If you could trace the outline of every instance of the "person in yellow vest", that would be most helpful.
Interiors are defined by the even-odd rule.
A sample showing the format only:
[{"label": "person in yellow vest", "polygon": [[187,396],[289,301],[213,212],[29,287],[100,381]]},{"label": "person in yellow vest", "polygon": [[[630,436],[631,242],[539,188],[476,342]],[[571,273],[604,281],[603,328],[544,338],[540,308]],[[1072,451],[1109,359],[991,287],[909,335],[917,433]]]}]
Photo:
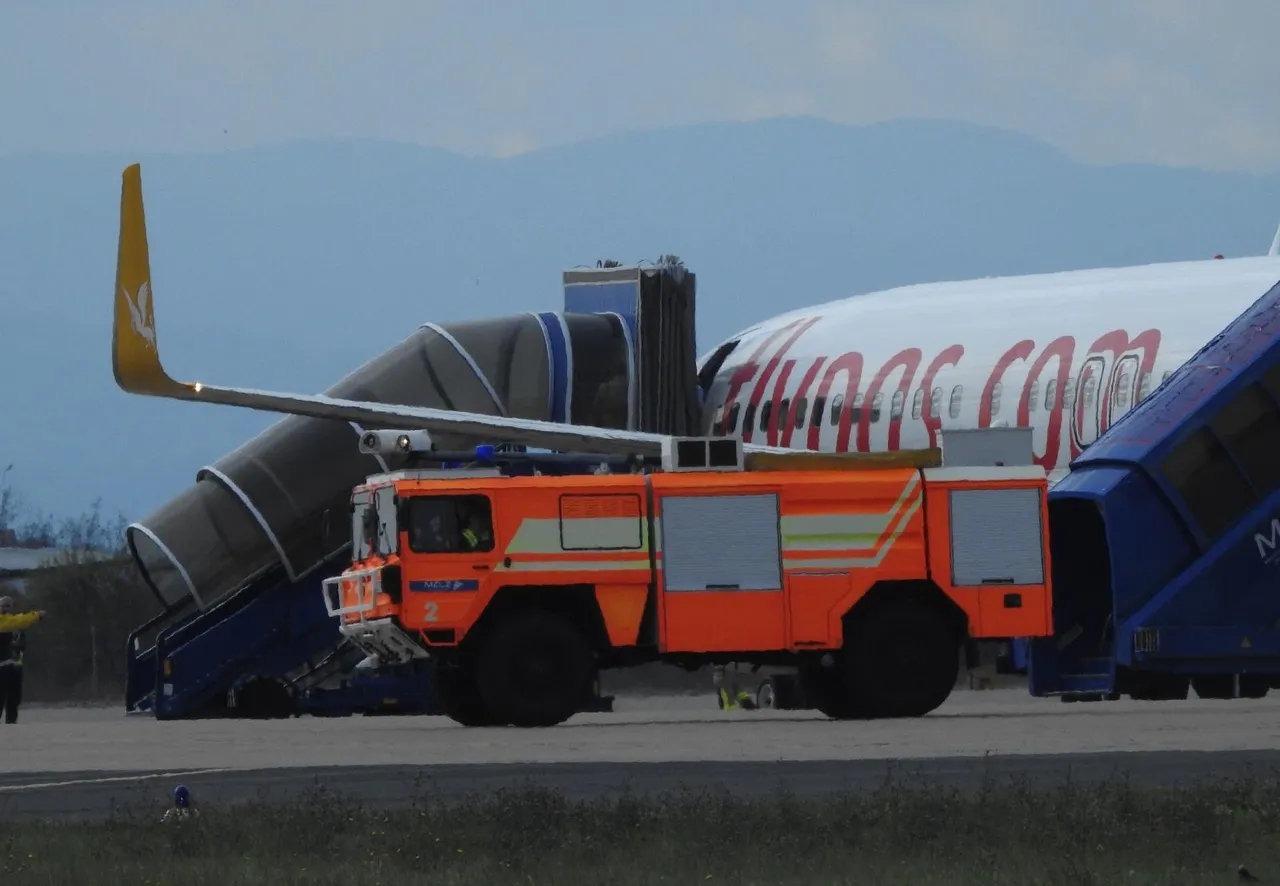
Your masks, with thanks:
[{"label": "person in yellow vest", "polygon": [[491,546],[491,537],[483,519],[477,514],[471,514],[467,520],[462,531],[462,537],[466,552],[488,550]]},{"label": "person in yellow vest", "polygon": [[719,708],[723,710],[745,709],[750,710],[756,707],[755,700],[748,691],[738,688],[736,667],[731,665],[727,671],[725,665],[713,665],[712,670],[713,685],[717,688]]},{"label": "person in yellow vest", "polygon": [[46,614],[42,611],[16,614],[12,612],[13,599],[4,595],[0,600],[0,705],[4,710],[5,724],[16,724],[22,693],[23,671],[23,655],[25,648],[25,629],[35,624]]}]

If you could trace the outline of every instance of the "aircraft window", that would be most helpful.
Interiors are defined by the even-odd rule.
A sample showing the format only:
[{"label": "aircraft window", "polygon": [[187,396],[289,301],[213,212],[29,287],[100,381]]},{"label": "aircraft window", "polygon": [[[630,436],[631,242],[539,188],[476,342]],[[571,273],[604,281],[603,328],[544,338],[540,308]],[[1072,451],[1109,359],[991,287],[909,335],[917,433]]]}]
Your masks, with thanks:
[{"label": "aircraft window", "polygon": [[756,409],[756,405],[752,403],[748,403],[744,412],[743,427],[743,431],[745,432],[753,428],[755,423]]},{"label": "aircraft window", "polygon": [[1138,401],[1145,400],[1150,394],[1152,389],[1153,375],[1150,371],[1142,374],[1138,392]]},{"label": "aircraft window", "polygon": [[862,393],[857,393],[853,396],[851,411],[851,421],[856,424],[861,421],[864,397]]},{"label": "aircraft window", "polygon": [[844,395],[838,394],[832,401],[830,415],[830,423],[833,427],[839,424],[840,417],[844,404]]},{"label": "aircraft window", "polygon": [[1097,385],[1097,379],[1091,375],[1085,381],[1083,395],[1083,404],[1086,409],[1092,408],[1094,402],[1094,396]]},{"label": "aircraft window", "polygon": [[1033,380],[1028,389],[1028,405],[1029,411],[1034,412],[1038,409],[1039,403],[1039,384],[1038,380]]},{"label": "aircraft window", "polygon": [[1249,480],[1259,493],[1267,495],[1280,487],[1280,460],[1275,459],[1275,453],[1280,450],[1280,410],[1259,383],[1254,383],[1243,390],[1211,420],[1210,424],[1218,437],[1243,468]]},{"label": "aircraft window", "polygon": [[795,405],[793,423],[796,428],[802,428],[805,422],[807,410],[807,398],[802,396],[796,399]]},{"label": "aircraft window", "polygon": [[995,382],[992,387],[990,397],[990,402],[991,414],[993,418],[999,415],[1001,406],[1002,384],[999,382]]},{"label": "aircraft window", "polygon": [[777,426],[780,431],[787,427],[788,418],[791,402],[789,398],[784,398],[780,404],[777,422]]},{"label": "aircraft window", "polygon": [[490,501],[485,495],[434,495],[410,497],[407,508],[409,544],[411,550],[417,553],[469,553],[475,551],[491,551],[494,546]]},{"label": "aircraft window", "polygon": [[825,413],[825,397],[819,396],[815,398],[813,410],[811,414],[811,427],[818,427]]},{"label": "aircraft window", "polygon": [[1057,405],[1056,397],[1058,384],[1056,379],[1052,379],[1046,385],[1045,392],[1044,405],[1045,411],[1052,411]]},{"label": "aircraft window", "polygon": [[943,397],[943,390],[940,386],[934,388],[931,394],[930,413],[930,418],[938,418],[941,413],[941,408]]},{"label": "aircraft window", "polygon": [[912,419],[920,419],[922,415],[925,392],[923,388],[917,390],[913,398],[912,411]]},{"label": "aircraft window", "polygon": [[1255,503],[1254,493],[1223,446],[1207,427],[1202,427],[1174,449],[1161,465],[1161,470],[1170,484],[1185,501],[1186,507],[1208,539],[1215,540]]},{"label": "aircraft window", "polygon": [[730,434],[736,433],[738,426],[738,422],[740,410],[740,403],[735,401],[730,409],[730,416],[728,430]]},{"label": "aircraft window", "polygon": [[1063,409],[1069,411],[1074,408],[1075,403],[1076,383],[1076,379],[1072,378],[1067,380],[1063,387],[1062,404]]},{"label": "aircraft window", "polygon": [[890,420],[900,420],[903,415],[905,403],[905,393],[900,390],[894,393],[891,403],[891,409]]},{"label": "aircraft window", "polygon": [[950,399],[949,410],[949,414],[952,419],[957,419],[961,411],[961,400],[963,389],[963,385],[957,385],[953,387]]},{"label": "aircraft window", "polygon": [[870,410],[870,421],[873,423],[879,422],[882,414],[883,393],[878,393],[874,396]]},{"label": "aircraft window", "polygon": [[760,418],[759,429],[763,431],[767,430],[769,423],[769,419],[772,412],[772,400],[765,400],[761,405],[759,414]]}]

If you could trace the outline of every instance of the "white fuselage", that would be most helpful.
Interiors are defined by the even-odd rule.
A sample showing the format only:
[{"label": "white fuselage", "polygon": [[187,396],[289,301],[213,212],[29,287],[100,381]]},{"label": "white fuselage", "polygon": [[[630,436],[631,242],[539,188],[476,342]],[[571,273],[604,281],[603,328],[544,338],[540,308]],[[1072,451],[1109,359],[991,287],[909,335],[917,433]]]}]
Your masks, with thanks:
[{"label": "white fuselage", "polygon": [[774,317],[725,340],[738,342],[714,376],[704,406],[707,433],[739,435],[745,441],[827,451],[877,451],[937,446],[937,430],[1002,425],[1032,427],[1037,461],[1057,480],[1075,455],[1280,280],[1280,258],[1266,257],[1178,263],[917,285],[856,296]]}]

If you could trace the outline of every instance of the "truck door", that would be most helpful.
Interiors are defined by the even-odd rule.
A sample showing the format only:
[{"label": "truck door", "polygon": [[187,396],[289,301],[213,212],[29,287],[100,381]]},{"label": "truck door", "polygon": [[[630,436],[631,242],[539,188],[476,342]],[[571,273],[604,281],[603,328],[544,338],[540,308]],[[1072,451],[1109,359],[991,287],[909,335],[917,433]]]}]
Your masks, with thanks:
[{"label": "truck door", "polygon": [[407,628],[429,631],[438,627],[452,627],[462,622],[481,591],[488,588],[495,556],[495,537],[492,502],[487,495],[476,493],[413,496],[407,499],[403,508],[403,532],[408,544],[401,554],[404,594],[401,618]]},{"label": "truck door", "polygon": [[659,499],[662,555],[662,649],[668,652],[699,652],[777,650],[785,648],[785,612],[781,560],[778,493],[768,491],[752,494],[667,493]]}]

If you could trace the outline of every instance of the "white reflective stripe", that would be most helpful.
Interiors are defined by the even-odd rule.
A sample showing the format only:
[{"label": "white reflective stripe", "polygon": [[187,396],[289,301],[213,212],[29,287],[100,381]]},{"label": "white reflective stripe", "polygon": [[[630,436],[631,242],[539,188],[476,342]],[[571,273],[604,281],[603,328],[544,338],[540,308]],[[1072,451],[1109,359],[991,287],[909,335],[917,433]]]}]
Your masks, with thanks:
[{"label": "white reflective stripe", "polygon": [[547,409],[546,414],[549,420],[554,416],[554,377],[555,369],[553,353],[549,334],[540,314],[534,311],[527,311],[528,315],[534,318],[543,334],[547,360]]},{"label": "white reflective stripe", "polygon": [[256,521],[275,550],[290,582],[295,583],[298,579],[297,575],[279,540],[263,515],[243,490],[221,471],[211,466],[204,466],[197,474],[197,481],[203,479],[206,474],[213,476],[238,498]]},{"label": "white reflective stripe", "polygon": [[189,575],[186,570],[169,549],[152,530],[140,523],[129,524],[128,530],[136,530],[148,538],[170,562],[182,578],[198,607],[202,610],[206,608]]},{"label": "white reflective stripe", "polygon": [[506,408],[504,404],[489,380],[480,369],[470,354],[454,336],[436,323],[426,323],[422,325],[432,330],[446,340],[465,361],[490,395],[500,415],[504,417],[507,415]]},{"label": "white reflective stripe", "polygon": [[614,561],[589,561],[575,560],[553,561],[526,561],[514,562],[509,565],[498,563],[495,568],[496,572],[531,571],[612,571],[649,570],[649,559],[640,560]]},{"label": "white reflective stripe", "polygon": [[634,411],[636,394],[636,360],[635,349],[630,330],[625,318],[617,312],[606,312],[605,316],[612,316],[618,318],[623,334],[627,351],[628,380],[627,399],[627,430],[634,430],[635,420],[635,415]]},{"label": "white reflective stripe", "polygon": [[[565,520],[566,528],[572,526],[572,534],[569,539],[571,547],[563,547],[561,520],[557,518],[524,519],[504,551],[507,555],[530,554],[557,554],[569,550],[587,549],[645,551],[646,520],[638,518],[573,518]],[[640,525],[640,547],[635,547],[636,525]]]},{"label": "white reflective stripe", "polygon": [[890,524],[893,514],[843,514],[809,515],[798,517],[783,517],[781,521],[783,548],[790,551],[801,550],[824,550],[873,549]]},{"label": "white reflective stripe", "polygon": [[784,568],[789,570],[802,569],[865,568],[879,567],[914,515],[919,510],[924,496],[917,496],[899,516],[892,532],[872,557],[839,557],[815,559],[804,559],[784,556]]},{"label": "white reflective stripe", "polygon": [[[387,463],[381,454],[376,452],[371,454],[384,473],[389,473],[390,469]],[[357,434],[357,440],[363,437],[364,429],[357,423],[352,420],[349,424]]]}]

